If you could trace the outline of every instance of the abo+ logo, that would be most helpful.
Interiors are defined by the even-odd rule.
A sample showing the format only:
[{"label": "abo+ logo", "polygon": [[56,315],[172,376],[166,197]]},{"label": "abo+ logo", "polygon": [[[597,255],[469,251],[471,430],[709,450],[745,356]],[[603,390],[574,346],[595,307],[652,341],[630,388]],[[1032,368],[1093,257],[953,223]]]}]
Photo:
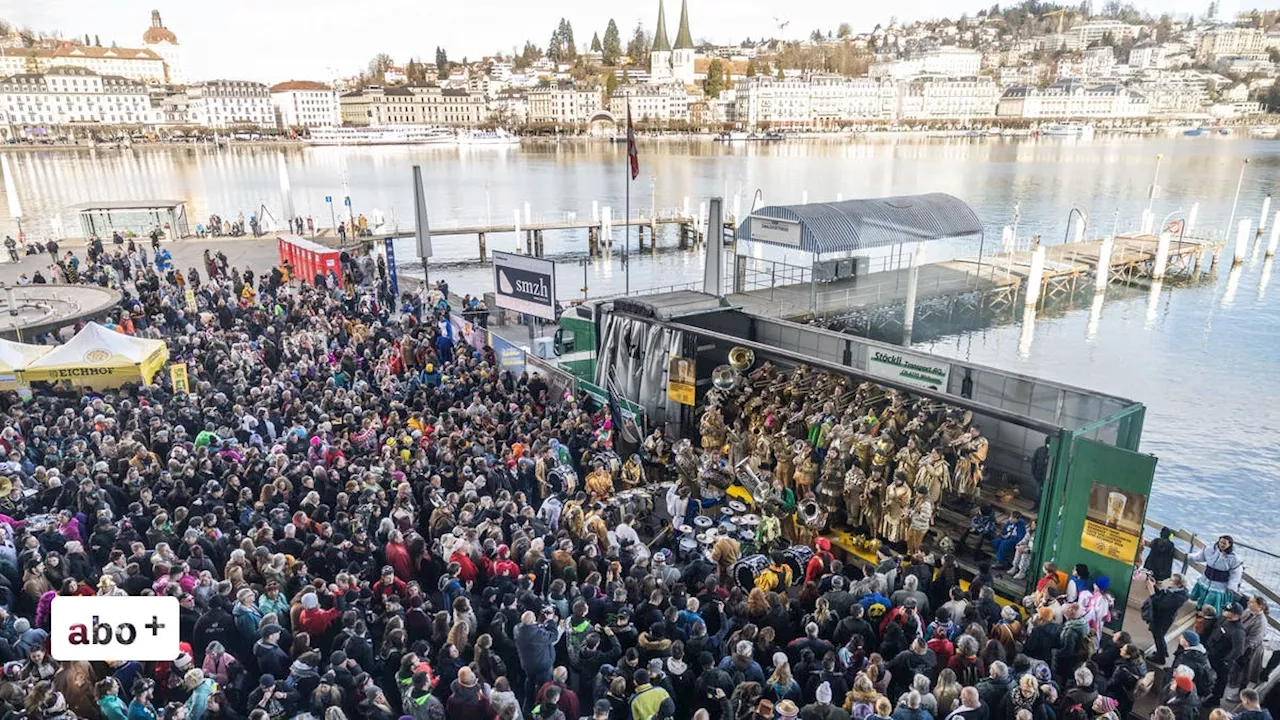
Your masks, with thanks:
[{"label": "abo+ logo", "polygon": [[171,596],[161,597],[59,596],[54,598],[51,611],[51,655],[59,661],[152,661],[173,660],[179,653],[179,621],[180,609],[178,599]]}]

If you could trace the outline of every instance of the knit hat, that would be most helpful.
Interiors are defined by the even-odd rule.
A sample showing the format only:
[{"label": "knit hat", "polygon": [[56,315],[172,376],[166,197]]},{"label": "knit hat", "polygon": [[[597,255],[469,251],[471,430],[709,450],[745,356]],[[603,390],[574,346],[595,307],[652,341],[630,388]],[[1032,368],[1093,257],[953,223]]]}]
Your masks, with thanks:
[{"label": "knit hat", "polygon": [[831,547],[831,544],[829,539],[825,537],[818,537],[815,541],[815,547],[820,550],[825,551],[829,551]]},{"label": "knit hat", "polygon": [[202,670],[197,668],[193,668],[188,670],[183,677],[184,684],[189,688],[193,688],[201,684],[205,678]]},{"label": "knit hat", "polygon": [[1199,645],[1201,641],[1200,636],[1195,631],[1187,630],[1182,634],[1182,638],[1188,645],[1193,647]]},{"label": "knit hat", "polygon": [[799,710],[796,704],[791,699],[785,699],[778,703],[776,707],[778,716],[782,718],[793,718],[799,715]]},{"label": "knit hat", "polygon": [[1110,579],[1106,576],[1099,576],[1094,581],[1094,585],[1102,592],[1107,592],[1110,585]]},{"label": "knit hat", "polygon": [[1093,711],[1102,714],[1115,710],[1118,706],[1118,701],[1106,696],[1098,696],[1095,700],[1092,706]]},{"label": "knit hat", "polygon": [[309,610],[316,610],[319,606],[319,599],[315,593],[307,593],[301,597],[301,604],[304,609]]},{"label": "knit hat", "polygon": [[1180,675],[1176,675],[1175,678],[1175,684],[1178,690],[1185,692],[1191,692],[1194,688],[1194,682],[1192,678]]},{"label": "knit hat", "polygon": [[276,684],[276,678],[271,674],[267,673],[262,675],[260,678],[260,686],[266,688],[274,687]]},{"label": "knit hat", "polygon": [[1042,606],[1037,611],[1037,617],[1040,622],[1051,622],[1053,618],[1053,612],[1051,608],[1046,606]]},{"label": "knit hat", "polygon": [[16,633],[21,634],[31,630],[31,622],[25,618],[18,618],[14,624],[14,629]]},{"label": "knit hat", "polygon": [[330,659],[330,663],[333,665],[339,665],[346,662],[347,656],[345,652],[341,650],[337,650],[332,652]]},{"label": "knit hat", "polygon": [[274,634],[279,634],[283,632],[283,628],[279,624],[269,623],[261,628],[260,633],[260,638],[264,640]]},{"label": "knit hat", "polygon": [[815,695],[818,702],[824,704],[830,703],[832,699],[832,690],[829,682],[823,682],[817,687]]}]

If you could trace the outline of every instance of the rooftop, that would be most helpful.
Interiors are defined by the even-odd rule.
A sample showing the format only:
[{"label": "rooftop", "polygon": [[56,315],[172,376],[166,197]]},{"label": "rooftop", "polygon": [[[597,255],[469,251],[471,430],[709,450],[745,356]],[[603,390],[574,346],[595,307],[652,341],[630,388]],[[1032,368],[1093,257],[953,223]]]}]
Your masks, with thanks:
[{"label": "rooftop", "polygon": [[270,87],[271,92],[306,91],[326,91],[331,90],[329,86],[319,82],[303,80],[290,80]]}]

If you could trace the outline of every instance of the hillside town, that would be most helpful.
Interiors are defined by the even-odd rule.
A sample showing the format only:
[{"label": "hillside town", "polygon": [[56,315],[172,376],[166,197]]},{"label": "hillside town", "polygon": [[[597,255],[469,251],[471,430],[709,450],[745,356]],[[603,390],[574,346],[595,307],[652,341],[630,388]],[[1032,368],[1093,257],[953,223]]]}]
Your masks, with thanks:
[{"label": "hillside town", "polygon": [[[363,72],[344,77],[281,79],[275,84],[232,78],[193,78],[184,73],[184,47],[155,10],[139,42],[103,43],[98,37],[65,38],[0,24],[0,138],[7,142],[50,142],[122,135],[174,137],[243,133],[301,138],[317,128],[420,126],[476,130],[500,128],[525,134],[615,134],[629,109],[639,131],[699,132],[750,131],[808,132],[910,127],[1029,127],[1068,120],[1117,127],[1244,121],[1279,109],[1280,10],[1219,17],[1214,3],[1201,15],[1152,17],[1112,0],[1096,11],[1089,3],[1063,7],[1031,0],[1005,8],[997,4],[972,16],[902,24],[892,18],[858,33],[847,22],[829,30],[816,29],[804,40],[750,39],[728,46],[697,40],[691,19],[711,9],[682,1],[676,17],[658,0],[652,30],[641,24],[626,38],[613,20],[586,40],[563,18],[545,49],[529,41],[520,53],[454,60],[439,46],[432,60],[375,55]],[[770,30],[790,35],[785,22]]]}]

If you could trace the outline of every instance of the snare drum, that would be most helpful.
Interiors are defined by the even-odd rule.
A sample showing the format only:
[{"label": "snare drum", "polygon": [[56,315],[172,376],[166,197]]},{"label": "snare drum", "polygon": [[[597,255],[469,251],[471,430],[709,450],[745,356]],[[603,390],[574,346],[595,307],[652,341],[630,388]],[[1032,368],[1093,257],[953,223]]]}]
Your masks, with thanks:
[{"label": "snare drum", "polygon": [[785,561],[792,569],[793,584],[798,584],[802,582],[804,577],[805,569],[809,561],[815,554],[814,550],[808,546],[800,545],[794,545],[783,550],[782,554]]},{"label": "snare drum", "polygon": [[755,582],[758,577],[768,570],[770,563],[768,557],[762,554],[758,554],[742,558],[730,568],[731,575],[745,591],[749,591],[756,587]]},{"label": "snare drum", "polygon": [[698,550],[699,545],[696,539],[690,535],[682,536],[677,545],[677,552],[682,559],[689,559],[694,557]]}]

